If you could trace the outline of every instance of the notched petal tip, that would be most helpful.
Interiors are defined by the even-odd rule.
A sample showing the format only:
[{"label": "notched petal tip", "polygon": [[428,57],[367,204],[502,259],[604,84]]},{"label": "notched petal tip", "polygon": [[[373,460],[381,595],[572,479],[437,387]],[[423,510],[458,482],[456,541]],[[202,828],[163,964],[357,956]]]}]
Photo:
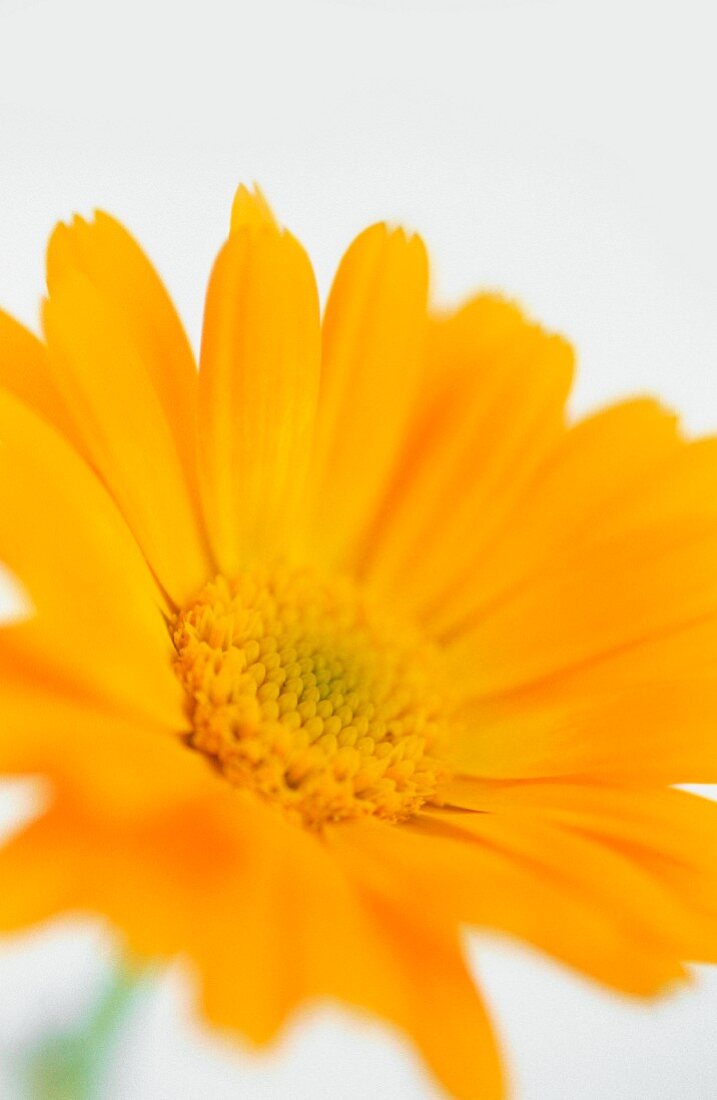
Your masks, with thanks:
[{"label": "notched petal tip", "polygon": [[232,233],[245,229],[257,229],[261,228],[279,231],[279,225],[267,200],[257,183],[254,183],[251,189],[242,183],[237,190],[232,205],[230,229]]},{"label": "notched petal tip", "polygon": [[46,285],[50,294],[54,293],[69,271],[77,270],[89,275],[88,264],[92,267],[91,260],[93,252],[101,246],[103,235],[109,230],[116,230],[126,235],[126,231],[113,217],[95,208],[87,217],[75,212],[69,218],[57,222],[49,237],[46,252]]},{"label": "notched petal tip", "polygon": [[46,282],[50,294],[54,291],[69,269],[86,268],[86,250],[93,245],[93,235],[101,231],[103,223],[119,225],[108,215],[96,209],[87,217],[75,212],[65,220],[58,221],[51,232],[46,249]]},{"label": "notched petal tip", "polygon": [[425,243],[418,233],[398,223],[383,220],[370,224],[356,236],[349,247],[348,252],[355,248],[365,248],[369,242],[373,242],[376,247],[390,247],[413,250],[426,256],[427,264],[427,251]]}]

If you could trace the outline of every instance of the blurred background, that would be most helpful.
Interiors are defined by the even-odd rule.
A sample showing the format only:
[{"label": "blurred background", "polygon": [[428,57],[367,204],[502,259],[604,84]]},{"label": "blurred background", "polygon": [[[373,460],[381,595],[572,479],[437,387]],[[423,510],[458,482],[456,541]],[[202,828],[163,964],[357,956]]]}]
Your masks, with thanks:
[{"label": "blurred background", "polygon": [[[500,288],[577,346],[580,370],[573,406],[577,413],[618,396],[650,390],[681,410],[690,431],[717,430],[717,164],[714,123],[717,82],[713,4],[694,0],[307,0],[122,0],[0,0],[0,305],[36,328],[45,241],[56,220],[101,206],[119,216],[142,241],[173,293],[195,345],[199,338],[205,279],[226,227],[232,192],[239,181],[259,180],[281,219],[301,238],[314,258],[323,292],[342,251],[359,228],[380,217],[403,223],[423,233],[434,260],[434,299],[454,303],[478,288]],[[696,969],[694,987],[648,1007],[617,998],[506,940],[476,936],[468,945],[508,1056],[517,1100],[708,1100],[717,1096],[717,969]],[[297,1021],[276,1049],[260,1057],[203,1031],[194,1018],[192,974],[182,964],[144,978],[127,999],[111,1006],[122,1040],[107,1050],[107,1100],[233,1099],[290,1100],[429,1100],[437,1095],[407,1047],[379,1025],[328,1006]],[[70,920],[0,943],[0,1096],[12,1100],[33,1096],[27,1066],[53,1035],[96,1025],[119,948],[110,930],[88,920]],[[35,805],[30,785],[0,787],[0,829],[11,830]]]}]

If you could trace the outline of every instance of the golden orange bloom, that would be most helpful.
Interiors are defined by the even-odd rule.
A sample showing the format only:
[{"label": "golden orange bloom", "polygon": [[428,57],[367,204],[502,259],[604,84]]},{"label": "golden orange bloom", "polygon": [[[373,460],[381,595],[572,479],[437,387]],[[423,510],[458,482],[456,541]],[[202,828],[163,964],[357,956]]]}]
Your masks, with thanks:
[{"label": "golden orange bloom", "polygon": [[50,241],[42,342],[0,314],[0,557],[22,581],[35,613],[1,631],[0,769],[49,777],[55,793],[46,810],[0,851],[0,927],[12,930],[69,910],[104,914],[140,956],[187,956],[197,969],[207,1018],[263,1044],[306,999],[335,998],[380,1015],[410,1036],[448,1093],[463,1100],[496,1100],[505,1090],[489,1021],[462,958],[462,925],[507,931],[615,989],[650,996],[685,976],[684,960],[717,960],[717,805],[669,785],[717,779],[717,440],[685,441],[672,415],[650,399],[631,400],[571,425],[564,410],[573,372],[571,348],[498,297],[482,295],[448,316],[429,310],[427,257],[421,239],[377,224],[360,235],[343,258],[321,322],[314,275],[301,245],[277,224],[261,195],[239,189],[229,234],[209,281],[199,372],[175,311],[147,259],[121,226],[105,214],[58,227]]}]

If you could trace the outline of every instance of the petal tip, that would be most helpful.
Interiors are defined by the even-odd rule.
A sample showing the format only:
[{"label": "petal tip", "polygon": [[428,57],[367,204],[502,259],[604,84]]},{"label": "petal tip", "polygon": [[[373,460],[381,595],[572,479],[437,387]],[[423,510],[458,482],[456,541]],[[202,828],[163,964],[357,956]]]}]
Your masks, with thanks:
[{"label": "petal tip", "polygon": [[230,227],[232,233],[244,229],[256,229],[260,228],[278,230],[279,226],[268,202],[256,181],[250,188],[242,183],[237,189],[232,206]]}]

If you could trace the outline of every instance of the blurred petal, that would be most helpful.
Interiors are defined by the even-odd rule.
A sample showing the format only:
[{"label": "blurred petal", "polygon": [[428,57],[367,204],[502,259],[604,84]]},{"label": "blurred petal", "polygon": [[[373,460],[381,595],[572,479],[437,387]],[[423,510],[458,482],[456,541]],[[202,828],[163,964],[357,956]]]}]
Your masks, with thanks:
[{"label": "blurred petal", "polygon": [[46,349],[39,339],[0,309],[0,388],[9,391],[31,408],[45,420],[56,427],[69,439],[76,443],[76,436],[65,406],[50,370]]},{"label": "blurred petal", "polygon": [[[568,776],[643,784],[717,782],[717,670],[700,671],[699,660],[712,661],[717,649],[717,618],[635,651],[629,663],[622,652],[607,660],[550,683],[500,699],[479,701],[465,709],[465,725],[448,749],[454,768],[480,777],[525,778]],[[665,654],[663,678],[658,663],[659,649]]]},{"label": "blurred petal", "polygon": [[196,405],[197,369],[188,340],[176,311],[156,271],[138,244],[120,223],[104,212],[97,211],[90,222],[76,216],[70,225],[59,224],[50,240],[47,262],[50,293],[75,272],[84,275],[101,296],[105,305],[121,321],[152,384],[171,432],[196,504]]},{"label": "blurred petal", "polygon": [[572,379],[572,351],[565,341],[528,322],[518,308],[498,298],[480,295],[454,314],[431,323],[428,347],[428,374],[420,408],[416,411],[366,551],[363,568],[372,582],[398,598],[433,631],[457,598],[462,614],[484,580],[480,560],[509,518],[515,519],[528,486],[548,453],[565,431],[565,403]]},{"label": "blurred petal", "polygon": [[9,394],[0,394],[0,459],[5,473],[0,479],[0,557],[21,579],[38,614],[30,619],[0,630],[4,667],[27,682],[48,682],[62,692],[77,691],[82,698],[105,699],[128,713],[138,713],[168,723],[181,721],[181,690],[171,667],[171,646],[163,614],[162,595],[113,502],[90,469],[49,425]]},{"label": "blurred petal", "polygon": [[[658,638],[683,632],[686,638],[691,626],[717,614],[717,517],[706,514],[652,523],[606,537],[579,552],[558,555],[536,575],[477,616],[467,619],[453,640],[448,654],[456,675],[465,678],[467,696],[478,698],[512,691],[552,679],[559,696],[560,677],[625,650],[638,650]],[[687,644],[684,665],[671,671],[674,676],[689,674],[690,648]]]},{"label": "blurred petal", "polygon": [[[65,239],[61,229],[50,250],[50,296],[45,306],[45,330],[54,378],[71,415],[83,449],[113,496],[157,577],[173,600],[182,602],[201,585],[210,571],[184,462],[190,461],[184,448],[191,447],[191,427],[182,418],[190,415],[191,396],[184,392],[176,411],[167,407],[181,388],[181,363],[177,364],[178,377],[174,377],[175,363],[161,343],[156,348],[137,336],[137,322],[127,322],[122,304],[112,300],[80,267],[52,258]],[[178,436],[185,440],[179,448]]]},{"label": "blurred petal", "polygon": [[575,833],[556,827],[528,815],[444,810],[429,813],[399,829],[345,827],[336,841],[351,847],[351,857],[374,889],[391,895],[406,912],[415,909],[416,897],[431,898],[427,911],[434,922],[446,921],[490,928],[511,933],[603,983],[634,994],[651,995],[685,975],[680,959],[693,956],[711,961],[715,954],[712,920],[700,914],[696,895],[685,902],[669,883],[644,870],[639,859],[631,860]]}]

